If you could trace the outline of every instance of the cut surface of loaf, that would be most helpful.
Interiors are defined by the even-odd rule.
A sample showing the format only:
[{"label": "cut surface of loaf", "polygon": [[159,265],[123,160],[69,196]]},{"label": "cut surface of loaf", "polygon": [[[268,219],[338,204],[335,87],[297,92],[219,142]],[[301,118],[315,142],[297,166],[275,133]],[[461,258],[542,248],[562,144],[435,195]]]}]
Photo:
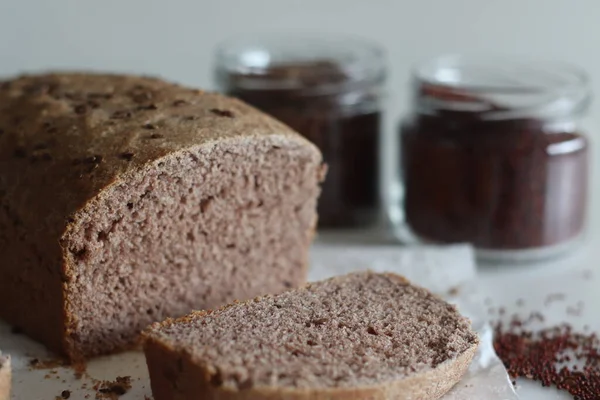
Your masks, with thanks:
[{"label": "cut surface of loaf", "polygon": [[324,173],[320,152],[316,147],[284,125],[237,100],[176,85],[156,79],[131,76],[75,73],[24,76],[0,83],[0,307],[0,316],[41,342],[75,360],[127,348],[133,344],[143,328],[155,321],[186,314],[194,309],[215,307],[236,299],[251,298],[261,294],[280,292],[305,282],[308,252],[316,222],[316,203]]},{"label": "cut surface of loaf", "polygon": [[213,311],[192,313],[186,317],[154,324],[145,333],[145,351],[155,400],[190,399],[222,400],[257,399],[396,399],[437,399],[458,382],[469,366],[478,345],[477,335],[470,329],[470,322],[459,314],[455,307],[397,275],[366,272],[337,277],[278,295],[261,297],[248,302],[238,303]]},{"label": "cut surface of loaf", "polygon": [[11,382],[11,361],[9,356],[3,356],[0,351],[0,400],[10,400]]}]

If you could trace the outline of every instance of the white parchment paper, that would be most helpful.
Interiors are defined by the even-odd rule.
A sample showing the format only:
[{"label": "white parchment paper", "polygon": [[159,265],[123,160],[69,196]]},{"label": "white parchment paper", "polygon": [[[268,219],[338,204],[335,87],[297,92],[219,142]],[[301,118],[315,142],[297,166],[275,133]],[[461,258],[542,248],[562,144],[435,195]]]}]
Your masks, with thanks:
[{"label": "white parchment paper", "polygon": [[[476,272],[471,248],[467,246],[433,247],[421,247],[375,246],[340,244],[316,244],[311,253],[312,265],[309,280],[318,280],[334,275],[365,269],[396,272],[456,303],[462,312],[471,318],[483,341],[468,374],[443,400],[508,400],[517,399],[501,363],[494,353],[491,340],[492,332],[485,322],[485,313],[473,282]],[[132,389],[119,399],[126,400],[143,400],[152,398],[144,357],[141,352],[132,352],[95,359],[88,364],[87,375],[80,379],[75,378],[73,369],[60,367],[49,370],[32,370],[27,366],[33,357],[43,360],[53,357],[43,347],[21,335],[13,334],[9,326],[0,322],[0,349],[13,357],[13,391],[12,400],[52,400],[64,390],[70,390],[72,400],[95,399],[96,393],[93,386],[97,380],[114,380],[118,376],[132,376]],[[449,296],[451,289],[457,296]]]}]

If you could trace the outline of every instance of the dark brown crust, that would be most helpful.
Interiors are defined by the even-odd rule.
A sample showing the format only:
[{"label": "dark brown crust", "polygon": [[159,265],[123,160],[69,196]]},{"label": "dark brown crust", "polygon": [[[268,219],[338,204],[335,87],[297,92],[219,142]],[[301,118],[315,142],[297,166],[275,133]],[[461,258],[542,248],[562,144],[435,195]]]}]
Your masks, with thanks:
[{"label": "dark brown crust", "polygon": [[[65,238],[78,227],[84,210],[91,202],[100,200],[111,187],[178,152],[228,140],[236,141],[272,137],[312,149],[316,161],[320,163],[320,154],[314,146],[282,124],[239,101],[216,94],[185,88],[156,79],[130,76],[69,73],[25,76],[0,83],[0,207],[0,232],[4,227],[16,231],[14,235],[0,236],[0,257],[4,261],[0,271],[0,317],[22,328],[25,333],[75,360],[82,358],[73,345],[71,335],[72,314],[65,300],[76,256]],[[25,269],[23,255],[38,261],[27,260],[33,267]],[[160,127],[160,137],[154,133],[156,126]]]},{"label": "dark brown crust", "polygon": [[[417,399],[422,400],[432,400],[439,399],[457,383],[467,371],[478,348],[478,341],[474,342],[468,349],[454,358],[440,363],[436,367],[421,373],[416,373],[406,378],[374,386],[348,388],[310,389],[255,387],[244,390],[234,390],[220,386],[216,387],[211,384],[211,372],[185,351],[179,351],[164,341],[154,332],[173,324],[185,323],[192,319],[218,312],[218,310],[207,311],[197,311],[185,317],[167,320],[161,323],[155,323],[143,333],[145,354],[150,376],[152,389],[155,400],[191,400],[201,398],[205,400],[387,400]],[[258,301],[271,296],[269,295],[242,302],[235,302],[220,308],[222,310],[237,305]],[[385,273],[386,276],[403,284],[409,283],[404,277],[391,273]]]}]

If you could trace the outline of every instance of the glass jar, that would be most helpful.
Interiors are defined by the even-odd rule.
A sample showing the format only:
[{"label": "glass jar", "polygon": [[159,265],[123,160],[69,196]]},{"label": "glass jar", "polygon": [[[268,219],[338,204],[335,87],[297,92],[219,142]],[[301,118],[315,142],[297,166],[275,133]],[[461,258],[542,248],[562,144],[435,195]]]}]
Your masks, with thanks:
[{"label": "glass jar", "polygon": [[501,59],[481,60],[456,57],[441,57],[415,69],[413,80],[413,111],[400,125],[401,169],[403,178],[405,222],[412,234],[421,240],[441,243],[468,242],[474,245],[480,259],[495,261],[529,261],[557,255],[572,247],[584,231],[588,191],[588,173],[589,141],[579,122],[588,110],[591,99],[590,85],[586,73],[569,65]]},{"label": "glass jar", "polygon": [[377,45],[357,39],[344,37],[281,35],[235,38],[218,47],[216,65],[216,82],[221,91],[238,98],[275,117],[303,135],[319,147],[323,154],[328,170],[318,205],[319,228],[361,228],[373,225],[380,215],[379,170],[379,149],[382,112],[381,98],[385,75],[383,51]]}]

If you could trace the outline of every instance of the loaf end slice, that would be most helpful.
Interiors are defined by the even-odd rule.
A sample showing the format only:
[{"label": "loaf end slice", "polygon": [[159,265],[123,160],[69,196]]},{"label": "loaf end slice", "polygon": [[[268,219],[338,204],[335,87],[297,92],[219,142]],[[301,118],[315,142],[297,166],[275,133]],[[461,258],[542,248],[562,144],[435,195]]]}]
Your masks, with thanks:
[{"label": "loaf end slice", "polygon": [[10,400],[11,382],[11,359],[7,356],[3,356],[0,351],[0,400]]},{"label": "loaf end slice", "polygon": [[470,327],[470,322],[459,314],[455,307],[397,275],[362,272],[334,278],[281,294],[257,298],[252,301],[232,304],[218,310],[197,312],[186,317],[152,325],[144,334],[144,346],[155,400],[190,399],[230,400],[281,399],[396,399],[437,399],[453,387],[467,370],[478,346],[478,337]]}]

